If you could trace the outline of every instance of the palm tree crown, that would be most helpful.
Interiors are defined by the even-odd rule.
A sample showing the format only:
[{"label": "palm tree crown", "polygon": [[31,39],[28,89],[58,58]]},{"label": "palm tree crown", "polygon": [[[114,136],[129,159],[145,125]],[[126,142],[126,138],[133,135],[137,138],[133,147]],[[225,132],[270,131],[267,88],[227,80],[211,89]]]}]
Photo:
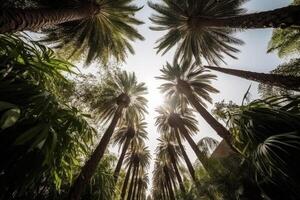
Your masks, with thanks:
[{"label": "palm tree crown", "polygon": [[[96,10],[95,14],[90,17],[80,20],[63,23],[45,31],[47,35],[42,41],[50,43],[56,43],[55,47],[61,49],[63,55],[78,57],[86,56],[85,57],[87,65],[94,60],[99,60],[106,63],[112,58],[116,59],[116,61],[124,61],[127,56],[127,52],[134,53],[134,51],[130,43],[130,41],[137,39],[143,40],[144,39],[133,26],[136,25],[142,24],[142,22],[136,19],[134,15],[140,8],[132,4],[132,0],[116,0],[112,1],[104,0],[99,0],[95,2],[97,10]],[[78,7],[83,6],[87,3],[81,0]]]},{"label": "palm tree crown", "polygon": [[184,93],[191,92],[196,97],[197,101],[201,103],[201,105],[206,106],[204,100],[209,101],[207,102],[212,103],[212,99],[209,93],[218,93],[218,90],[210,85],[211,81],[216,79],[216,76],[205,72],[209,71],[202,68],[200,68],[195,64],[190,65],[190,64],[186,62],[182,64],[175,63],[172,65],[168,63],[161,69],[162,75],[156,78],[167,81],[167,83],[162,84],[160,88],[162,92],[164,92],[168,98],[174,98],[174,97],[178,98],[180,104],[183,108],[187,108],[187,99]]},{"label": "palm tree crown", "polygon": [[122,116],[122,119],[128,121],[133,121],[137,118],[143,118],[144,113],[147,113],[146,108],[147,99],[143,95],[147,94],[147,89],[144,82],[138,83],[135,73],[127,73],[126,71],[122,71],[113,76],[107,80],[103,89],[99,93],[99,98],[91,102],[91,107],[97,115],[98,119],[107,123],[112,117],[120,104],[124,104],[125,108],[125,112]]},{"label": "palm tree crown", "polygon": [[223,53],[232,57],[233,58],[237,58],[232,54],[239,51],[231,45],[240,45],[244,43],[231,35],[235,30],[222,27],[208,27],[195,22],[197,16],[218,17],[224,17],[235,16],[246,11],[239,6],[246,1],[243,0],[218,1],[204,0],[199,1],[191,0],[164,0],[159,4],[149,2],[149,6],[157,12],[157,13],[150,18],[157,26],[151,28],[152,30],[161,31],[168,30],[167,34],[158,40],[158,52],[162,51],[165,53],[174,46],[177,46],[175,57],[184,60],[191,60],[193,57],[199,64],[202,55],[208,62],[216,64],[224,59]]}]

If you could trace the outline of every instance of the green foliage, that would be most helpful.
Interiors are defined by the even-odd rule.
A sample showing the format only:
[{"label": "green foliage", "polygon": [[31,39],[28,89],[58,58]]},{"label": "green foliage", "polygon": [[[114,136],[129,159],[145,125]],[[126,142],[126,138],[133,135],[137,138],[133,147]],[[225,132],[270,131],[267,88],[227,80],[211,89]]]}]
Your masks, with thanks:
[{"label": "green foliage", "polygon": [[246,11],[241,8],[241,6],[246,0],[217,1],[205,0],[200,1],[190,0],[164,0],[160,3],[155,3],[149,2],[149,6],[157,12],[149,19],[158,26],[151,27],[152,30],[159,31],[167,31],[167,33],[157,41],[158,45],[157,47],[158,51],[165,53],[175,46],[176,48],[175,59],[178,59],[182,61],[190,61],[194,58],[197,63],[201,63],[201,56],[210,63],[217,64],[221,61],[224,61],[224,54],[233,58],[237,58],[233,54],[240,51],[231,45],[240,45],[244,43],[242,41],[232,36],[234,30],[223,27],[209,27],[201,26],[201,23],[197,23],[197,16],[212,17],[224,17],[235,16]]},{"label": "green foliage", "polygon": [[[300,59],[292,59],[292,60],[286,63],[280,65],[275,69],[270,72],[273,74],[287,75],[300,77]],[[290,91],[282,88],[264,84],[259,84],[258,89],[258,91],[263,98],[269,97],[271,96],[293,94],[293,91]]]},{"label": "green foliage", "polygon": [[212,98],[210,97],[210,93],[216,93],[220,92],[211,85],[211,81],[217,78],[215,75],[207,73],[210,72],[205,69],[201,68],[197,65],[186,62],[179,64],[176,62],[172,65],[168,63],[161,69],[162,75],[156,78],[166,81],[166,83],[163,83],[160,87],[161,92],[165,93],[166,97],[173,100],[178,101],[174,104],[178,103],[183,110],[187,108],[189,103],[188,99],[178,88],[179,83],[177,82],[180,80],[187,82],[192,91],[192,92],[197,100],[201,105],[206,106],[205,100],[210,103],[212,102]]},{"label": "green foliage", "polygon": [[[133,54],[134,50],[129,41],[134,41],[137,39],[143,40],[143,38],[133,26],[142,24],[143,23],[134,17],[135,13],[141,9],[133,4],[131,0],[116,0],[112,1],[104,0],[98,0],[94,2],[99,6],[99,13],[94,16],[87,19],[69,22],[58,25],[57,26],[43,31],[47,35],[41,41],[54,45],[54,48],[59,49],[59,54],[66,58],[81,59],[83,56],[87,65],[88,64],[95,60],[104,63],[106,63],[112,59],[118,61],[124,61],[128,52]],[[82,1],[69,1],[69,3],[65,6],[81,6],[86,4],[88,2]],[[50,7],[53,6],[50,1]],[[60,1],[58,5],[62,5]]]},{"label": "green foliage", "polygon": [[[285,57],[292,55],[297,55],[300,51],[300,29],[296,27],[292,27],[294,28],[279,29],[279,28],[273,30],[272,38],[269,42],[267,53],[273,52],[277,52],[277,53],[280,58]],[[300,5],[300,1],[298,0],[294,0],[294,5]]]},{"label": "green foliage", "polygon": [[[297,165],[298,161],[297,155],[299,154],[300,144],[300,137],[299,133],[300,127],[300,118],[299,111],[300,96],[282,96],[280,97],[271,97],[264,100],[257,100],[252,102],[247,105],[241,107],[233,112],[230,119],[232,125],[231,129],[235,137],[236,143],[243,155],[250,164],[254,171],[256,181],[262,188],[272,199],[276,197],[276,199],[283,196],[284,191],[289,191],[287,196],[292,199],[299,199],[299,177],[300,173]],[[276,187],[276,193],[271,190]]]},{"label": "green foliage", "polygon": [[118,98],[121,94],[125,94],[130,98],[130,102],[128,107],[124,108],[123,117],[126,121],[137,119],[142,119],[145,113],[147,113],[146,109],[147,105],[146,106],[147,101],[144,96],[147,92],[147,87],[146,89],[145,83],[138,83],[135,73],[127,73],[126,71],[122,71],[110,76],[103,84],[101,90],[93,94],[95,98],[88,99],[88,103],[90,104],[90,108],[97,114],[98,119],[104,122],[108,122],[110,120],[118,106],[117,104]]},{"label": "green foliage", "polygon": [[[0,35],[0,79],[1,107],[0,111],[1,127],[0,133],[1,137],[1,153],[3,162],[0,166],[1,170],[0,180],[1,184],[6,184],[1,186],[1,199],[24,196],[32,196],[32,199],[37,198],[46,187],[48,192],[53,190],[57,191],[63,184],[67,184],[71,182],[74,174],[80,165],[81,158],[85,156],[91,144],[94,133],[93,129],[87,122],[84,116],[76,108],[68,106],[64,100],[64,95],[61,93],[66,90],[69,83],[61,73],[67,72],[71,72],[73,65],[55,58],[53,52],[46,47],[30,41],[26,37],[13,35],[12,36]],[[46,196],[51,194],[45,193]]]},{"label": "green foliage", "polygon": [[115,185],[112,166],[114,166],[114,162],[116,161],[116,157],[106,154],[99,164],[98,168],[82,196],[82,199],[89,200],[106,200],[113,199],[114,195],[114,189]]}]

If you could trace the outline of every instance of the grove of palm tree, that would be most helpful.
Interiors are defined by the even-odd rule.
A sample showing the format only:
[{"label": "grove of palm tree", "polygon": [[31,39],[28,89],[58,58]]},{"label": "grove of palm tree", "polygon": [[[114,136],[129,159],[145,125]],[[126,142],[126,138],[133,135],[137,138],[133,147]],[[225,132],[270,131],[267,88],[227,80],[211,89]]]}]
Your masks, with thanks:
[{"label": "grove of palm tree", "polygon": [[149,0],[5,0],[0,2],[0,149],[2,160],[0,166],[0,200],[240,200],[300,200],[300,159],[300,0],[275,1],[269,0]]}]

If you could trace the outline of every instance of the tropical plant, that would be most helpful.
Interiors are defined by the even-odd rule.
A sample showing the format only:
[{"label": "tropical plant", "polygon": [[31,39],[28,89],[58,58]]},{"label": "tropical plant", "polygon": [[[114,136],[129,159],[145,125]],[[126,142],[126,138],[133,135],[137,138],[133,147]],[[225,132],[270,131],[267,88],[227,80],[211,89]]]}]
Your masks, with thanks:
[{"label": "tropical plant", "polygon": [[[138,145],[132,147],[134,148],[130,148],[125,160],[126,165],[128,169],[127,172],[122,188],[121,199],[125,199],[126,195],[126,191],[127,193],[127,198],[128,200],[133,199],[137,191],[139,174],[145,172],[145,171],[149,166],[151,157],[148,148],[142,142]],[[128,191],[129,192],[127,192],[127,188],[129,185]]]},{"label": "tropical plant", "polygon": [[179,102],[180,107],[186,108],[189,103],[192,105],[207,122],[217,133],[221,137],[223,138],[232,149],[234,149],[231,142],[232,140],[230,132],[220,123],[205,109],[206,105],[204,101],[212,102],[210,95],[210,93],[216,93],[219,91],[210,84],[212,80],[216,79],[216,76],[208,73],[205,69],[197,67],[196,63],[190,64],[186,62],[180,65],[176,61],[172,66],[168,63],[161,69],[162,75],[157,78],[166,81],[166,83],[162,84],[160,88],[163,93],[165,93],[168,98],[173,98]]},{"label": "tropical plant", "polygon": [[69,0],[62,1],[41,1],[43,5],[37,7],[39,8],[26,8],[22,9],[8,8],[1,9],[0,24],[0,33],[4,33],[28,30],[37,30],[44,28],[47,35],[41,40],[55,47],[61,49],[61,56],[70,57],[74,56],[85,57],[87,65],[94,60],[98,60],[107,63],[110,58],[114,58],[118,61],[124,61],[128,52],[135,53],[130,43],[136,39],[144,39],[133,26],[143,23],[134,18],[134,13],[141,9],[132,4],[132,0],[117,0],[113,1],[101,0],[99,1]]},{"label": "tropical plant", "polygon": [[184,195],[186,192],[186,190],[183,183],[182,177],[179,170],[178,166],[180,165],[180,158],[181,154],[179,145],[172,141],[172,136],[171,138],[170,133],[164,133],[166,134],[162,134],[160,138],[158,139],[159,143],[156,150],[157,158],[161,160],[166,160],[171,163],[171,167],[172,166],[176,176],[181,191]]},{"label": "tropical plant", "polygon": [[153,175],[153,195],[154,199],[162,199],[162,198],[166,199],[175,200],[175,194],[176,186],[177,185],[173,184],[175,179],[175,173],[168,160],[163,160],[156,158],[154,166]]},{"label": "tropical plant", "polygon": [[[260,187],[273,199],[282,199],[285,195],[285,198],[294,199],[299,198],[299,178],[300,173],[298,168],[295,164],[298,160],[297,156],[299,152],[300,144],[299,130],[300,126],[299,111],[300,96],[280,96],[278,97],[271,97],[266,99],[254,101],[235,110],[231,114],[230,120],[233,127],[236,143],[240,150],[250,163],[254,170],[256,180]],[[276,193],[274,190],[276,187]]]},{"label": "tropical plant", "polygon": [[[285,57],[291,55],[295,55],[300,52],[300,28],[294,27],[290,28],[282,29],[278,28],[273,30],[272,38],[271,39],[268,46],[268,53],[276,51],[278,55],[280,58]],[[294,0],[294,5],[300,5],[300,1],[298,0]]]},{"label": "tropical plant", "polygon": [[216,71],[235,76],[249,80],[256,81],[260,83],[265,84],[272,86],[275,86],[283,88],[287,90],[291,90],[300,91],[300,81],[299,77],[298,77],[293,74],[285,74],[273,73],[269,74],[263,73],[254,72],[242,70],[224,68],[220,67],[212,66],[202,66],[205,68]]},{"label": "tropical plant", "polygon": [[128,148],[131,147],[131,149],[135,146],[140,145],[138,144],[144,143],[144,140],[147,139],[146,124],[145,122],[141,121],[139,120],[141,119],[136,119],[136,121],[130,121],[121,126],[114,134],[113,139],[115,144],[119,144],[120,148],[122,147],[122,151],[115,169],[114,174],[115,178],[115,182],[117,182],[118,178],[125,155]]},{"label": "tropical plant", "polygon": [[74,107],[70,107],[66,102],[63,93],[68,91],[69,81],[62,75],[71,71],[74,66],[65,61],[57,59],[49,48],[31,41],[28,37],[13,35],[0,35],[0,91],[2,95],[0,97],[0,126],[2,161],[0,167],[2,172],[0,176],[1,190],[1,199],[22,198],[40,199],[42,194],[45,197],[52,195],[51,192],[58,193],[59,189],[65,184],[70,184],[82,158],[87,155],[88,150],[94,136],[94,129],[90,126],[86,120],[87,115],[83,114]]},{"label": "tropical plant", "polygon": [[[177,110],[167,105],[163,106],[165,107],[160,107],[157,109],[158,115],[156,119],[156,124],[160,133],[173,133],[179,144],[181,144],[181,137],[187,140],[187,141],[195,153],[201,163],[202,163],[206,170],[210,170],[208,165],[208,160],[205,154],[201,152],[192,138],[191,135],[196,133],[198,130],[197,126],[197,122],[194,117],[192,110],[188,109],[185,109],[185,112],[181,111],[177,109]],[[184,156],[185,161],[188,167],[190,173],[194,180],[196,180],[194,176],[194,170],[189,161],[188,156]],[[183,155],[186,154],[184,149],[182,145],[178,145],[181,146],[181,151]],[[180,137],[179,135],[180,132]]]},{"label": "tropical plant", "polygon": [[166,35],[161,38],[158,42],[157,50],[166,52],[177,44],[176,57],[185,60],[192,60],[193,57],[199,63],[202,55],[208,62],[216,64],[224,59],[222,52],[234,58],[236,57],[232,54],[239,51],[231,45],[242,45],[242,41],[235,38],[231,35],[235,29],[278,27],[300,26],[299,21],[300,6],[289,6],[271,11],[249,14],[242,14],[246,11],[240,7],[246,0],[217,1],[205,0],[201,1],[189,0],[164,0],[159,3],[155,3],[149,2],[149,6],[157,12],[150,19],[158,26],[152,27],[152,30],[161,31],[168,31]]},{"label": "tropical plant", "polygon": [[[300,59],[292,59],[292,60],[286,63],[284,63],[280,65],[275,69],[271,71],[271,74],[277,74],[284,75],[293,76],[299,79],[300,75],[300,67],[299,69],[300,63]],[[261,82],[258,87],[258,91],[263,98],[265,98],[269,96],[283,95],[288,94],[292,95],[293,93],[293,91],[289,91],[290,88],[285,89],[270,85],[262,84]]]},{"label": "tropical plant", "polygon": [[128,73],[123,71],[108,79],[105,86],[101,92],[101,95],[96,99],[91,99],[91,106],[98,115],[100,120],[106,123],[110,121],[110,125],[109,125],[96,148],[90,157],[86,162],[81,171],[81,172],[73,184],[70,191],[69,196],[70,199],[79,199],[84,187],[88,182],[94,173],[100,160],[101,160],[112,136],[115,128],[120,119],[124,119],[128,121],[137,118],[143,118],[143,116],[146,111],[146,103],[147,101],[143,95],[146,93],[146,88],[144,83],[138,83],[136,77],[134,73]]},{"label": "tropical plant", "polygon": [[94,175],[87,186],[84,192],[83,191],[82,199],[92,199],[90,200],[97,199],[113,199],[114,193],[114,185],[115,185],[112,166],[116,159],[116,157],[115,157],[110,154],[105,154],[98,167]]}]

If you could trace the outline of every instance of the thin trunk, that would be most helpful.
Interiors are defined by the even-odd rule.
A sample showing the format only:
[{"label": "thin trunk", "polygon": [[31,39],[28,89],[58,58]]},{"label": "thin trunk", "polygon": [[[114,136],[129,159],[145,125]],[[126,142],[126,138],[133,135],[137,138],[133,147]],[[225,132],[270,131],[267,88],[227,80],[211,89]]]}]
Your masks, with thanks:
[{"label": "thin trunk", "polygon": [[171,200],[175,200],[175,197],[172,187],[169,174],[167,170],[165,168],[164,171],[166,176],[166,180],[169,193],[169,196]]},{"label": "thin trunk", "polygon": [[232,140],[231,133],[220,123],[198,102],[194,95],[191,91],[185,91],[185,93],[184,93],[187,97],[189,101],[195,108],[199,113],[206,121],[217,133],[220,137],[224,139],[234,152],[236,152],[236,150],[232,145]]},{"label": "thin trunk", "polygon": [[132,163],[130,163],[128,171],[126,174],[124,182],[122,188],[121,196],[121,200],[125,199],[126,192],[129,180],[131,169],[132,171]]},{"label": "thin trunk", "polygon": [[192,27],[197,26],[220,27],[241,28],[245,29],[262,28],[284,28],[292,26],[300,26],[300,5],[295,6],[289,6],[269,11],[241,15],[230,17],[219,17],[221,18],[214,17],[198,16],[190,19],[190,23],[192,23]]},{"label": "thin trunk", "polygon": [[95,4],[87,3],[81,7],[73,8],[67,8],[55,9],[51,8],[29,9],[0,9],[0,33],[12,33],[17,31],[32,30],[37,30],[44,27],[49,27],[67,22],[89,18],[96,14],[100,11],[100,7]]},{"label": "thin trunk", "polygon": [[179,129],[181,133],[186,139],[189,144],[195,153],[197,157],[202,164],[205,169],[209,172],[210,169],[208,165],[208,159],[206,155],[202,152],[199,149],[197,145],[193,140],[189,134],[186,129],[183,125],[179,124]]},{"label": "thin trunk", "polygon": [[122,152],[118,161],[117,165],[115,169],[114,174],[115,183],[117,183],[118,178],[121,168],[126,152],[130,143],[130,140],[132,140],[128,137],[127,137],[123,147],[122,150]]},{"label": "thin trunk", "polygon": [[195,183],[197,182],[195,175],[195,171],[191,162],[185,150],[183,145],[182,144],[179,133],[177,128],[175,128],[175,135],[176,137],[180,148],[186,164],[190,174],[192,178]]},{"label": "thin trunk", "polygon": [[161,189],[162,187],[162,199],[165,200],[166,200],[165,187],[162,186]]},{"label": "thin trunk", "polygon": [[129,189],[127,196],[127,200],[130,200],[132,195],[133,186],[134,182],[134,178],[137,171],[137,166],[134,166],[134,168],[131,178]]},{"label": "thin trunk", "polygon": [[276,86],[284,88],[288,90],[291,90],[300,91],[300,78],[295,76],[282,75],[276,74],[272,74],[260,73],[248,71],[232,69],[218,67],[210,66],[203,66],[206,68],[216,71],[246,79],[266,84],[273,86]]},{"label": "thin trunk", "polygon": [[83,192],[84,188],[88,183],[95,172],[99,163],[102,158],[111,138],[115,128],[121,116],[123,110],[123,106],[119,106],[116,111],[110,125],[109,126],[100,141],[98,145],[89,159],[82,168],[81,172],[73,184],[69,192],[69,199],[72,200],[79,200],[80,198],[81,193]]},{"label": "thin trunk", "polygon": [[181,192],[184,194],[186,193],[182,179],[180,174],[176,163],[177,163],[175,157],[175,151],[173,147],[174,146],[169,146],[169,152],[171,160],[175,173],[176,176],[178,181]]},{"label": "thin trunk", "polygon": [[138,183],[139,169],[139,164],[137,170],[135,177],[133,191],[131,200],[135,200],[136,192]]}]

